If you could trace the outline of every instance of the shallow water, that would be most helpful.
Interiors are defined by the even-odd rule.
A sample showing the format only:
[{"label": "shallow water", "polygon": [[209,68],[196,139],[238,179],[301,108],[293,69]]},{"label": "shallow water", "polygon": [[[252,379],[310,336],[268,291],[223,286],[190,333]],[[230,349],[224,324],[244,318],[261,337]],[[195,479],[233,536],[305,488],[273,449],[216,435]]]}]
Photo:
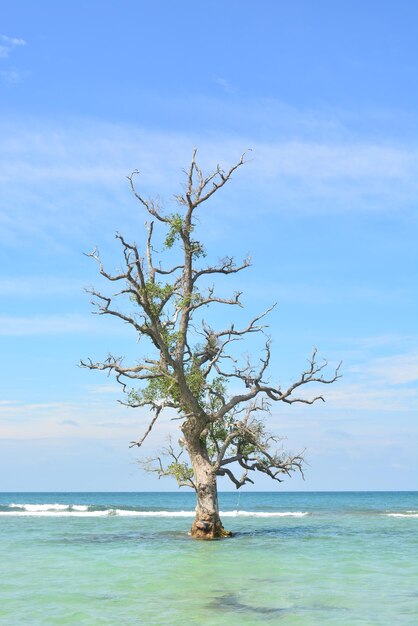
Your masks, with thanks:
[{"label": "shallow water", "polygon": [[267,624],[311,626],[316,625],[414,625],[418,624],[417,552],[418,493],[279,493],[220,494],[225,527],[235,532],[234,539],[198,543],[187,536],[193,514],[193,495],[188,493],[128,494],[1,494],[0,499],[0,624],[10,626],[74,624],[99,625],[163,625],[252,626]]}]

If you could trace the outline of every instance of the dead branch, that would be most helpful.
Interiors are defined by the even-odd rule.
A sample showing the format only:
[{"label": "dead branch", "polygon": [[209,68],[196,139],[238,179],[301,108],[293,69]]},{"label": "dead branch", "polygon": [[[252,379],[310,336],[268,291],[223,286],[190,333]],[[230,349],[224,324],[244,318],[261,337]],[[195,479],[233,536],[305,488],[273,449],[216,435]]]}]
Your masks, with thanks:
[{"label": "dead branch", "polygon": [[164,407],[164,405],[160,405],[162,406],[157,407],[155,411],[155,414],[151,420],[149,424],[147,429],[142,437],[139,439],[131,442],[129,447],[131,448],[135,446],[140,447],[150,433],[152,429],[160,414]]}]

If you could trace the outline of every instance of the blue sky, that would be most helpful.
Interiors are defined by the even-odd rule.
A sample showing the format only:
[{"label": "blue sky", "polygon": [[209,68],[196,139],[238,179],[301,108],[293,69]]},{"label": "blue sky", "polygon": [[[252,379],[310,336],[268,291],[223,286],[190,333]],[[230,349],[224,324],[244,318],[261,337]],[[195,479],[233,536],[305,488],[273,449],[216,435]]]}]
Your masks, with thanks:
[{"label": "blue sky", "polygon": [[[211,257],[252,254],[253,267],[231,282],[230,290],[243,289],[248,318],[275,301],[279,302],[269,320],[274,352],[271,376],[283,384],[299,374],[314,345],[332,364],[344,359],[343,379],[326,390],[327,404],[313,407],[275,407],[269,425],[294,452],[307,447],[309,464],[305,483],[296,477],[280,487],[287,490],[416,489],[417,327],[417,114],[418,4],[413,1],[234,1],[222,2],[116,1],[3,2],[0,36],[0,309],[1,375],[0,382],[0,490],[135,490],[176,489],[172,482],[159,482],[142,472],[127,444],[142,432],[148,415],[119,406],[120,393],[112,380],[77,368],[80,357],[104,358],[109,351],[136,359],[139,348],[129,330],[116,322],[93,316],[83,286],[99,283],[94,265],[83,254],[97,245],[110,269],[120,263],[114,233],[120,231],[140,244],[146,217],[130,194],[125,176],[138,167],[143,192],[161,196],[167,205],[182,183],[182,173],[196,145],[202,167],[233,163],[249,147],[252,159],[202,212],[199,227]],[[162,445],[177,423],[165,418],[142,451],[148,457]],[[258,489],[276,488],[261,480]],[[216,312],[218,320],[232,312]]]}]

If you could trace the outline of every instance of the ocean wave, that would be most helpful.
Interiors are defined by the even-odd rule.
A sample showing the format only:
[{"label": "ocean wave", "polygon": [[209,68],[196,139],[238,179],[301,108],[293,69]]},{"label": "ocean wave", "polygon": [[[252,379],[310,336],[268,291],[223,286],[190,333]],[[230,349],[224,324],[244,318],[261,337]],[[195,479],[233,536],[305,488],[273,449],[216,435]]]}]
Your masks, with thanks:
[{"label": "ocean wave", "polygon": [[393,517],[412,518],[418,517],[418,512],[414,511],[408,511],[404,513],[385,513],[382,515]]},{"label": "ocean wave", "polygon": [[[56,517],[104,517],[109,516],[132,517],[195,517],[195,511],[140,511],[134,510],[113,508],[102,510],[88,510],[88,506],[84,505],[47,504],[41,505],[16,504],[9,505],[10,511],[1,511],[0,515],[5,516],[19,516]],[[240,511],[237,510],[233,511],[220,511],[220,517],[245,517],[268,518],[293,517],[303,517],[309,514],[306,512],[268,512]]]},{"label": "ocean wave", "polygon": [[51,510],[35,511],[25,511],[1,511],[0,516],[11,517],[13,516],[18,517],[32,516],[35,517],[76,517],[80,518],[89,517],[101,517],[106,516],[111,514],[110,511],[75,511],[63,510],[55,511]]},{"label": "ocean wave", "polygon": [[71,511],[69,508],[56,510],[46,509],[41,509],[39,506],[37,510],[30,509],[22,510],[1,511],[0,516],[11,516],[22,517],[26,516],[41,517],[74,517],[78,518],[115,516],[128,517],[194,517],[195,511],[139,511],[123,509],[110,509],[89,511],[76,509],[74,506]]},{"label": "ocean wave", "polygon": [[87,511],[89,507],[86,505],[80,505],[60,504],[56,503],[52,504],[19,504],[13,503],[9,505],[9,508],[17,509],[21,509],[28,512],[61,511],[73,510],[74,511]]},{"label": "ocean wave", "polygon": [[304,517],[310,514],[307,512],[302,512],[298,511],[294,512],[290,511],[284,512],[264,512],[242,511],[228,511],[224,512],[220,512],[220,517],[255,517],[264,518],[287,517]]}]

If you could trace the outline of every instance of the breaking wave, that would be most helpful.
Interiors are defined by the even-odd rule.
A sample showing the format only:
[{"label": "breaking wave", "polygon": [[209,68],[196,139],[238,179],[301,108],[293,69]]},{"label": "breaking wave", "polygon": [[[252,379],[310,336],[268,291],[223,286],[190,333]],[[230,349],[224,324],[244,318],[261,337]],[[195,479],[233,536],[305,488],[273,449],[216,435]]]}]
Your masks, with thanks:
[{"label": "breaking wave", "polygon": [[418,517],[418,511],[407,511],[403,513],[384,513],[383,515],[392,517],[411,518]]},{"label": "breaking wave", "polygon": [[[7,516],[23,516],[27,515],[43,517],[102,517],[111,516],[134,517],[194,517],[196,511],[142,511],[129,509],[109,508],[100,510],[84,505],[56,504],[19,504],[11,503],[7,510],[0,511],[0,515]],[[220,511],[220,517],[243,517],[266,518],[297,517],[303,517],[309,514],[306,512],[294,511],[282,512],[264,512],[235,510],[233,511]]]},{"label": "breaking wave", "polygon": [[[195,510],[141,510],[135,507],[121,508],[114,506],[53,503],[34,504],[24,503],[12,503],[0,507],[0,516],[20,516],[55,517],[76,517],[74,518],[115,516],[124,517],[153,518],[194,518]],[[311,512],[297,511],[268,511],[226,510],[228,511],[220,511],[221,518],[298,518],[302,518],[312,514]],[[367,512],[376,515],[398,518],[418,518],[418,510],[406,510],[399,512],[385,512],[381,511]]]},{"label": "breaking wave", "polygon": [[263,512],[241,511],[229,511],[225,512],[220,512],[220,517],[261,517],[265,518],[286,517],[303,517],[310,514],[307,512],[299,512],[301,511],[293,512],[290,511],[286,512]]},{"label": "breaking wave", "polygon": [[21,509],[25,511],[31,512],[54,511],[64,511],[68,510],[77,511],[87,511],[89,507],[86,505],[80,505],[58,504],[17,504],[13,503],[9,505],[9,508],[17,509]]}]

